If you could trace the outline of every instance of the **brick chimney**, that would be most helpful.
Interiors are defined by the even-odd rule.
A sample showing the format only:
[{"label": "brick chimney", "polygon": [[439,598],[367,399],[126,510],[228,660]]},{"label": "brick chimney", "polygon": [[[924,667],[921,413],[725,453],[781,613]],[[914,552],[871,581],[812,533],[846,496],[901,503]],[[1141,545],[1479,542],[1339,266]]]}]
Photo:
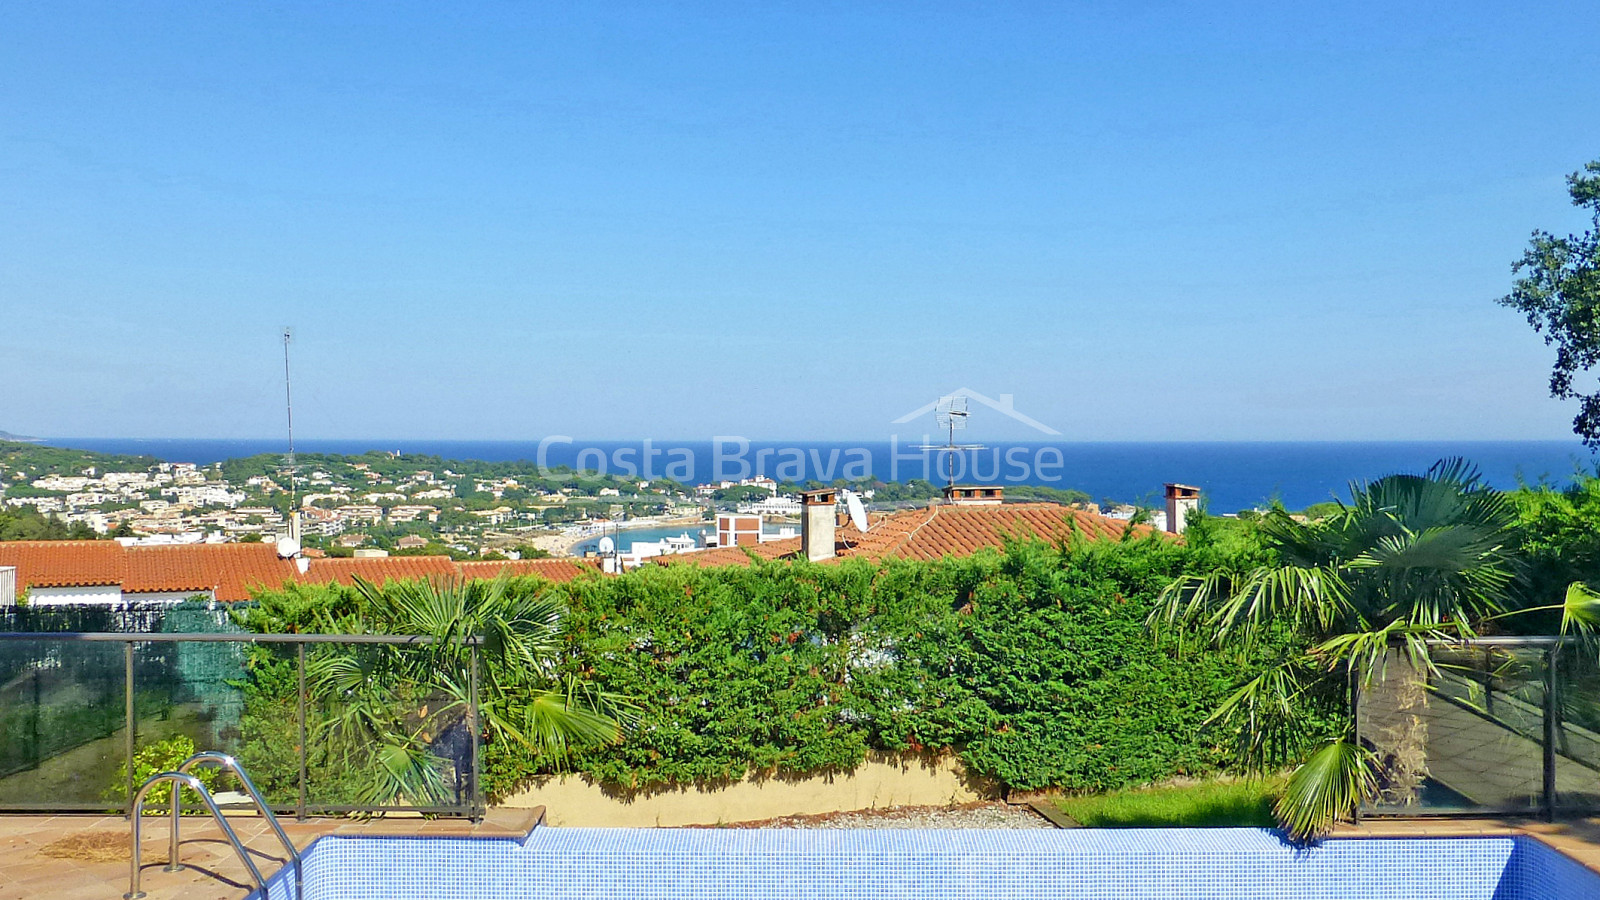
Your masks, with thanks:
[{"label": "brick chimney", "polygon": [[807,559],[814,562],[833,558],[835,554],[836,511],[836,492],[833,488],[801,492],[803,509],[802,532],[802,549]]},{"label": "brick chimney", "polygon": [[1197,509],[1200,496],[1200,488],[1193,486],[1175,483],[1166,483],[1165,488],[1166,514],[1166,531],[1175,534],[1182,534],[1186,527],[1186,521],[1190,513]]}]

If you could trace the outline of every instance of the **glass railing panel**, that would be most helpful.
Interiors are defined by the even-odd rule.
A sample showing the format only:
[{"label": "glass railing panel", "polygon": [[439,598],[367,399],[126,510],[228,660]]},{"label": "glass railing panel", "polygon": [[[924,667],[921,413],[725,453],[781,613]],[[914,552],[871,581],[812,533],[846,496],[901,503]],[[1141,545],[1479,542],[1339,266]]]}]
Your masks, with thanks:
[{"label": "glass railing panel", "polygon": [[126,802],[125,659],[123,643],[73,641],[42,635],[37,639],[0,641],[0,807],[14,809],[121,809]]},{"label": "glass railing panel", "polygon": [[412,807],[466,811],[471,804],[472,738],[469,726],[468,677],[459,648],[448,652],[436,647],[365,644],[325,644],[308,647],[308,807],[328,811],[357,808]]},{"label": "glass railing panel", "polygon": [[1435,654],[1437,671],[1415,668],[1400,653],[1391,653],[1383,670],[1368,682],[1360,697],[1359,725],[1361,738],[1378,760],[1379,792],[1365,810],[1381,814],[1424,814],[1432,812],[1531,813],[1543,809],[1543,652],[1475,648],[1461,651],[1440,651]]},{"label": "glass railing panel", "polygon": [[1556,808],[1564,812],[1600,812],[1600,662],[1591,650],[1574,645],[1566,648],[1557,656],[1555,719]]}]

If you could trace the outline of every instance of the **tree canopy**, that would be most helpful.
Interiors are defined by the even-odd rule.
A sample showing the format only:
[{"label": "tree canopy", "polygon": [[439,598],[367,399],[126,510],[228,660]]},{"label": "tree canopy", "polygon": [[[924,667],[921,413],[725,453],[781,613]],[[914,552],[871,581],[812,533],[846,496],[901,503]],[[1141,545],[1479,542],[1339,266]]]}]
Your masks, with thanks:
[{"label": "tree canopy", "polygon": [[1600,390],[1584,391],[1574,380],[1600,362],[1600,159],[1567,177],[1568,189],[1573,205],[1590,210],[1591,228],[1580,235],[1557,236],[1536,229],[1522,258],[1512,268],[1519,275],[1510,294],[1499,299],[1500,303],[1519,311],[1557,352],[1550,380],[1551,395],[1559,399],[1577,399],[1580,403],[1573,430],[1592,449],[1600,449]]}]

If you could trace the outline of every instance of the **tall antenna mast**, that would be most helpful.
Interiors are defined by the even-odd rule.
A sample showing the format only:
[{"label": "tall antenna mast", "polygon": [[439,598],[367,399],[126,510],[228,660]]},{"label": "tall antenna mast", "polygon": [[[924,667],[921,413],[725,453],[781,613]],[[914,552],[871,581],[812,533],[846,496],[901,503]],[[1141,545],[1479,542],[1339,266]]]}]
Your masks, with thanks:
[{"label": "tall antenna mast", "polygon": [[944,445],[928,444],[919,445],[916,449],[929,450],[937,450],[945,452],[947,475],[947,497],[955,482],[955,454],[962,451],[985,449],[981,444],[956,444],[955,439],[955,432],[966,427],[968,417],[967,398],[962,395],[956,394],[939,398],[936,409],[936,420],[939,425],[947,430],[947,441]]},{"label": "tall antenna mast", "polygon": [[292,329],[285,326],[282,335],[284,354],[286,409],[288,436],[288,453],[285,460],[289,473],[291,492],[291,515],[295,514],[297,500],[296,460],[293,437],[292,406],[292,390],[290,374],[290,357],[289,352],[292,335]]}]

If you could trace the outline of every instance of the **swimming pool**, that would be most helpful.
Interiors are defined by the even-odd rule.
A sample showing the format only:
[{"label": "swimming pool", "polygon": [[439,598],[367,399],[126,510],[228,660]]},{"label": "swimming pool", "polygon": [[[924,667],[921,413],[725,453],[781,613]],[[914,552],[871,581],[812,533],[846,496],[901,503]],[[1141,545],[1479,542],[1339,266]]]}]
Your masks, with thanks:
[{"label": "swimming pool", "polygon": [[[1530,837],[1331,839],[1309,849],[1287,845],[1272,831],[1256,829],[1154,830],[1139,829],[1038,831],[629,829],[537,828],[526,839],[321,837],[304,857],[305,900],[689,900],[693,898],[823,898],[891,900],[902,898],[1081,898],[1277,900],[1571,900],[1600,897],[1600,876]],[[272,900],[292,900],[293,880],[285,870],[268,882]]]}]

